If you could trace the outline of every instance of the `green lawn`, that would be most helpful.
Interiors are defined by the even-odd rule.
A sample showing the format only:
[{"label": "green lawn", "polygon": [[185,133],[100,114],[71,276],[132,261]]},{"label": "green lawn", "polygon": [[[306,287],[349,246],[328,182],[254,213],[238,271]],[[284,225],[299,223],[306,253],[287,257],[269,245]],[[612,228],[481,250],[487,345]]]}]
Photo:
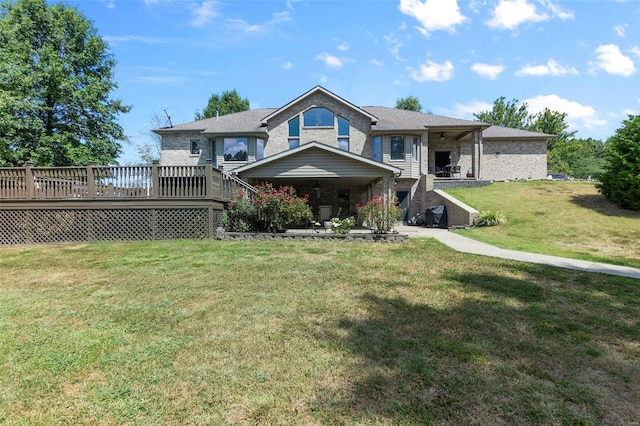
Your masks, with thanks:
[{"label": "green lawn", "polygon": [[566,270],[457,253],[428,238],[400,244],[310,241],[219,242],[211,241],[52,245],[0,248],[0,424],[247,424],[515,424],[630,424],[640,418],[640,281],[631,279]]},{"label": "green lawn", "polygon": [[469,237],[504,248],[581,259],[591,261],[640,267],[640,212],[620,209],[599,194],[593,183],[581,182],[532,181],[528,182],[503,182],[480,188],[459,188],[446,191],[480,211],[499,210],[507,216],[507,223],[494,227],[476,228],[459,232]]}]

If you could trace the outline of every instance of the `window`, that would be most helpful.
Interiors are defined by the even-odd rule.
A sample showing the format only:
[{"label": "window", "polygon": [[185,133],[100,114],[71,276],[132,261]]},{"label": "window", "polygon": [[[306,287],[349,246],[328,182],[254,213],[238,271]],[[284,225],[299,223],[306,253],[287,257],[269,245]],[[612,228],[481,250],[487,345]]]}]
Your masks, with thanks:
[{"label": "window", "polygon": [[256,140],[256,160],[259,160],[264,158],[264,140],[259,138],[257,139]]},{"label": "window", "polygon": [[303,113],[304,127],[334,127],[334,117],[332,112],[325,108],[321,108],[317,107],[308,110]]},{"label": "window", "polygon": [[299,146],[300,126],[300,117],[298,116],[288,121],[289,129],[289,149],[293,149]]},{"label": "window", "polygon": [[382,161],[382,138],[379,136],[375,136],[373,142],[373,159],[377,161]]},{"label": "window", "polygon": [[298,116],[289,121],[288,123],[289,127],[289,132],[288,136],[291,137],[299,137],[300,135],[300,117]]},{"label": "window", "polygon": [[349,152],[349,121],[342,117],[338,116],[338,145],[339,149]]},{"label": "window", "polygon": [[224,147],[223,156],[225,161],[248,161],[247,144],[247,137],[238,137],[236,138],[224,138]]},{"label": "window", "polygon": [[199,140],[190,140],[190,154],[193,155],[199,155],[200,153]]},{"label": "window", "polygon": [[417,162],[419,159],[419,139],[416,137],[413,138],[412,151],[412,158],[414,162]]},{"label": "window", "polygon": [[391,143],[390,156],[391,160],[405,160],[405,140],[404,136],[391,136]]}]

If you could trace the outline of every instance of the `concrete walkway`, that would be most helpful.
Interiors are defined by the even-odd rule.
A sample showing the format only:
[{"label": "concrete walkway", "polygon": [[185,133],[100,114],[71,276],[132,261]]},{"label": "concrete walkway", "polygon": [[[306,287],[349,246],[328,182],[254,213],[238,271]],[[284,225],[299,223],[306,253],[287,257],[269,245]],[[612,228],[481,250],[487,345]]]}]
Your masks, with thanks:
[{"label": "concrete walkway", "polygon": [[631,267],[612,265],[546,255],[503,249],[465,237],[455,232],[451,232],[445,229],[403,226],[396,227],[399,233],[406,234],[411,238],[422,237],[431,237],[456,250],[462,252],[532,263],[541,264],[583,271],[600,273],[640,279],[640,269]]}]

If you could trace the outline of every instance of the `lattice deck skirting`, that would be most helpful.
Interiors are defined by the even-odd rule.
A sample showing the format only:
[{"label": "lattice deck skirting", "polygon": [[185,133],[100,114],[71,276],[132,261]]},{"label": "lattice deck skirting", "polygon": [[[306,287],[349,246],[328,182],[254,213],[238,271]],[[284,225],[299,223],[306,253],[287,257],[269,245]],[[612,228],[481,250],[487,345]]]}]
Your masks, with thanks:
[{"label": "lattice deck skirting", "polygon": [[124,241],[215,238],[215,228],[222,226],[222,208],[206,207],[100,208],[102,209],[78,208],[0,209],[0,245],[96,241]]}]

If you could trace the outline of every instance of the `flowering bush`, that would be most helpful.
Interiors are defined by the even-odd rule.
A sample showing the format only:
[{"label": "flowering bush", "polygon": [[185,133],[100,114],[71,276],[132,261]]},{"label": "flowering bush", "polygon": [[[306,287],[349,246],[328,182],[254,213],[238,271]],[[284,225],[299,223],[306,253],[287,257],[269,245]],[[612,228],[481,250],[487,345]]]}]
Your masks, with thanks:
[{"label": "flowering bush", "polygon": [[228,203],[225,215],[225,229],[232,232],[247,232],[256,228],[256,211],[252,201],[246,198],[244,193],[242,192]]},{"label": "flowering bush", "polygon": [[357,206],[359,218],[371,229],[373,233],[387,233],[391,231],[402,214],[402,209],[397,204],[396,196],[381,195],[383,196],[375,196],[363,206]]},{"label": "flowering bush", "polygon": [[329,223],[331,230],[336,233],[343,234],[347,234],[355,225],[355,220],[353,217],[349,217],[342,220],[338,218],[332,218]]},{"label": "flowering bush", "polygon": [[307,197],[303,198],[297,197],[294,187],[286,186],[276,189],[269,183],[256,186],[258,192],[255,196],[255,203],[258,215],[265,223],[267,229],[273,232],[281,232],[286,230],[290,225],[308,223],[312,218],[312,212],[308,205]]}]

